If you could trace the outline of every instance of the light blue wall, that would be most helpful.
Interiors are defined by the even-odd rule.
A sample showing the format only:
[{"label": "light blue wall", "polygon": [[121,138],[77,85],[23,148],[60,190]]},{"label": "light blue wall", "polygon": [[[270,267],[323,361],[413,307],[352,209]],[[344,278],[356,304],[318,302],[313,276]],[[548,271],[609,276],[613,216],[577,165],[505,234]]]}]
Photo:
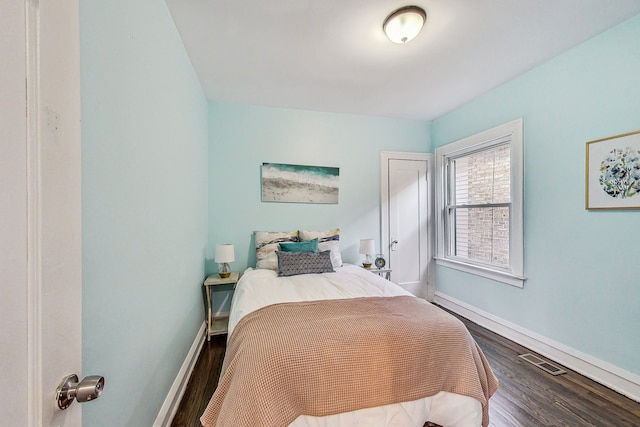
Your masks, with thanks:
[{"label": "light blue wall", "polygon": [[[232,269],[241,271],[256,264],[252,235],[253,230],[275,231],[304,229],[321,230],[337,227],[341,228],[341,247],[344,262],[359,263],[358,246],[360,238],[375,238],[378,248],[380,244],[380,151],[426,152],[430,150],[430,124],[424,121],[404,120],[230,104],[209,103],[209,259],[213,258],[215,245],[219,243],[231,243],[235,244],[236,262],[231,265]],[[265,162],[340,167],[340,186],[339,203],[335,205],[272,203],[261,203],[260,167]],[[217,272],[217,265],[210,260],[208,272]]]},{"label": "light blue wall", "polygon": [[520,117],[525,120],[525,273],[528,279],[523,290],[438,266],[436,272],[437,290],[535,332],[636,374],[640,374],[640,278],[639,273],[640,211],[585,211],[584,206],[585,166],[585,142],[640,129],[640,15],[629,20],[444,116],[432,122],[433,146],[437,147],[466,136]]},{"label": "light blue wall", "polygon": [[80,2],[83,169],[82,181],[83,249],[83,374],[102,374],[106,377],[105,391],[99,400],[83,404],[83,426],[106,426],[151,426],[204,319],[201,291],[207,242],[207,103],[164,0],[88,0]]}]

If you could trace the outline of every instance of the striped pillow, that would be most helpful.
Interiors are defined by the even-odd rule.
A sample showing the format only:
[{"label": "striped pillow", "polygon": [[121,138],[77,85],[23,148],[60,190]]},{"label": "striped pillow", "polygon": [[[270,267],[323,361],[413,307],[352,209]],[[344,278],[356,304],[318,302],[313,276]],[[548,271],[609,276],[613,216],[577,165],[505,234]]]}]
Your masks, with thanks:
[{"label": "striped pillow", "polygon": [[275,252],[279,249],[279,244],[283,242],[299,242],[298,231],[280,232],[276,232],[254,231],[256,254],[256,268],[261,269],[271,269],[277,271],[278,267],[277,257]]}]

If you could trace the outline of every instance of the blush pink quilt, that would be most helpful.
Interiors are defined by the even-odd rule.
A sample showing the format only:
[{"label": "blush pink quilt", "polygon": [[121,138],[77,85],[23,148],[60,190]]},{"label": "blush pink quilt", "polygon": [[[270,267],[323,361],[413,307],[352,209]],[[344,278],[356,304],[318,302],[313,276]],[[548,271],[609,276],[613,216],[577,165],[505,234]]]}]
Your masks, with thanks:
[{"label": "blush pink quilt", "polygon": [[200,420],[203,426],[252,426],[287,426],[300,415],[323,416],[394,403],[411,401],[445,391],[469,396],[481,402],[483,410],[483,425],[488,426],[488,401],[499,385],[481,351],[461,321],[424,300],[410,296],[394,296],[274,304],[260,309],[244,317],[238,324],[228,344],[219,385]]}]

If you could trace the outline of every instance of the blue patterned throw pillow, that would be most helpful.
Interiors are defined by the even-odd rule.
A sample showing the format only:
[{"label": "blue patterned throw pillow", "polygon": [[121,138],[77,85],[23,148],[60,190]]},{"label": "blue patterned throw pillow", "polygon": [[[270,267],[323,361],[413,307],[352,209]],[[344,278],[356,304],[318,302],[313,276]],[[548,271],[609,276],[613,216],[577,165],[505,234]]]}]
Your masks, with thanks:
[{"label": "blue patterned throw pillow", "polygon": [[314,274],[334,272],[331,261],[330,250],[320,252],[291,252],[277,251],[276,253],[278,260],[278,275],[283,277],[304,274]]}]

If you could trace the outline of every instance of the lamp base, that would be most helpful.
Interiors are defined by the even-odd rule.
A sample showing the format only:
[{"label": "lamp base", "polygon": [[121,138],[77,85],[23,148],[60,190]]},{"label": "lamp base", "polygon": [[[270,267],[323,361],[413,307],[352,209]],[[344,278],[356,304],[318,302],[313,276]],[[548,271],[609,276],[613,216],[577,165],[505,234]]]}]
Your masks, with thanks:
[{"label": "lamp base", "polygon": [[220,262],[219,274],[220,278],[226,279],[226,278],[230,277],[231,271],[227,262],[222,262],[221,264]]},{"label": "lamp base", "polygon": [[364,263],[362,264],[365,269],[370,269],[372,265],[372,263]]}]

